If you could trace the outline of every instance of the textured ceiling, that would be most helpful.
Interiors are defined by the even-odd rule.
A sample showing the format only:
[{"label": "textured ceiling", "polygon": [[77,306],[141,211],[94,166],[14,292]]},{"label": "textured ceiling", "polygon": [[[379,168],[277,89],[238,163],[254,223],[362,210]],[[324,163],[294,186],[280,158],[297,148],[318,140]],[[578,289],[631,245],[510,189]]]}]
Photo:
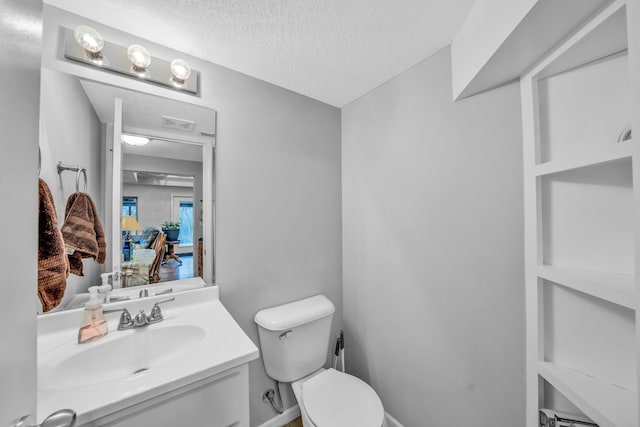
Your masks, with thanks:
[{"label": "textured ceiling", "polygon": [[48,3],[122,30],[319,100],[338,107],[342,107],[449,44],[463,21],[474,0],[172,0],[96,0],[90,1],[68,0],[47,0]]}]

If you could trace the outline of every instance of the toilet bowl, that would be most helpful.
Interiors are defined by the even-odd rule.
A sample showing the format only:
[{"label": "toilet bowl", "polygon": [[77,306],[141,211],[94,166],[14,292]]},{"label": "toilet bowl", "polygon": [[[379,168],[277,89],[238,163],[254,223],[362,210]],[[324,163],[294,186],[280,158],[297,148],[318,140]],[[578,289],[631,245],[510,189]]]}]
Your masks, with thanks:
[{"label": "toilet bowl", "polygon": [[304,427],[384,427],[385,420],[382,402],[374,390],[365,382],[351,375],[331,369],[325,369],[331,332],[332,319],[335,308],[331,301],[322,295],[312,297],[259,311],[254,318],[258,328],[262,357],[267,375],[277,381],[291,384],[300,408]]},{"label": "toilet bowl", "polygon": [[292,387],[299,406],[304,427],[351,427],[355,426],[378,427],[384,426],[384,412],[381,400],[376,393],[368,384],[354,376],[331,369],[322,369],[306,377],[292,383]]}]

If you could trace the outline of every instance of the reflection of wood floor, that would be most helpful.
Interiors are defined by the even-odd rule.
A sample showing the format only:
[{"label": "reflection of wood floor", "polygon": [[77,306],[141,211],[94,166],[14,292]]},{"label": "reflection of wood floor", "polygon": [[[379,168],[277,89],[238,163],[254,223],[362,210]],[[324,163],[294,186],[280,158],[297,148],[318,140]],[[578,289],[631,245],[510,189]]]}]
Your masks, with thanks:
[{"label": "reflection of wood floor", "polygon": [[182,261],[182,266],[176,261],[172,259],[165,264],[160,266],[159,273],[161,279],[160,282],[190,278],[194,276],[193,271],[193,255],[178,255]]}]

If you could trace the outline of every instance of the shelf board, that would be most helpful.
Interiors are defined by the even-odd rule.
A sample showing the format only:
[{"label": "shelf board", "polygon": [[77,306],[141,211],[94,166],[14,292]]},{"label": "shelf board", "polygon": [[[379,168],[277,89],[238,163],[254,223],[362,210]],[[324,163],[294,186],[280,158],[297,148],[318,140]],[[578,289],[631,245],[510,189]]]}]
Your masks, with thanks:
[{"label": "shelf board", "polygon": [[580,155],[576,155],[574,158],[565,160],[556,160],[536,165],[534,170],[536,176],[542,176],[569,171],[580,168],[631,158],[633,153],[634,148],[632,140],[628,140],[621,143],[612,144],[605,149],[595,152],[587,153]]},{"label": "shelf board", "polygon": [[635,277],[632,275],[568,267],[542,265],[538,266],[537,273],[538,277],[584,293],[619,305],[635,311]]},{"label": "shelf board", "polygon": [[605,382],[574,370],[549,362],[539,362],[538,367],[539,374],[556,389],[572,402],[582,411],[602,427],[638,426],[637,401],[637,393]]}]

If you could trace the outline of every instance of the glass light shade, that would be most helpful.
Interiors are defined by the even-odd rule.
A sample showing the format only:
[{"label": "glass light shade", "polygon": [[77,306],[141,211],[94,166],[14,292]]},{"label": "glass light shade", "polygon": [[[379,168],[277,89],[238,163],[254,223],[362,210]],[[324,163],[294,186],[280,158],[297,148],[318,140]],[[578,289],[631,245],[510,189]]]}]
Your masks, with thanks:
[{"label": "glass light shade", "polygon": [[136,70],[144,71],[151,63],[151,56],[147,50],[141,45],[133,44],[128,47],[127,52],[128,57],[131,62]]},{"label": "glass light shade", "polygon": [[134,216],[123,216],[121,222],[122,227],[122,231],[138,231],[142,230],[142,228]]},{"label": "glass light shade", "polygon": [[191,69],[188,63],[181,59],[176,59],[171,62],[170,67],[171,72],[174,80],[180,83],[182,83],[188,79],[191,73]]},{"label": "glass light shade", "polygon": [[143,146],[149,143],[150,139],[146,137],[131,135],[123,134],[121,138],[124,143],[135,146]]},{"label": "glass light shade", "polygon": [[76,27],[74,31],[74,36],[76,41],[85,51],[95,55],[100,53],[104,46],[104,41],[102,37],[98,31],[88,26],[82,25]]}]

